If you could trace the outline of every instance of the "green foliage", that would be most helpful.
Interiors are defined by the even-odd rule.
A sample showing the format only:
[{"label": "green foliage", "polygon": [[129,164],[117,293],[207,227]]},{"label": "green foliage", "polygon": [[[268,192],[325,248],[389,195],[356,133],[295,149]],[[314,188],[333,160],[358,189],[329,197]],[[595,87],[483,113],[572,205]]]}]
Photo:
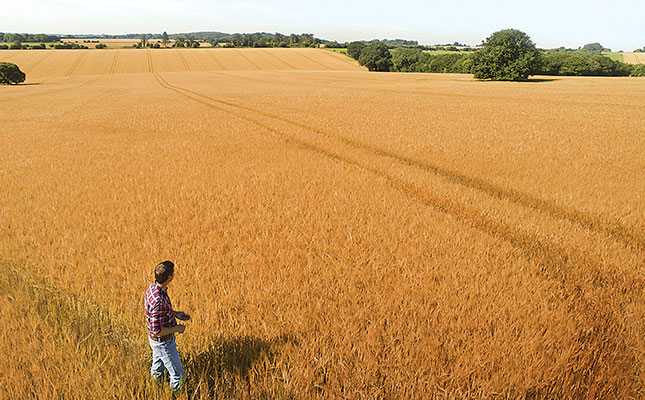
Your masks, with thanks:
[{"label": "green foliage", "polygon": [[632,66],[612,59],[611,58],[583,51],[568,52],[564,51],[548,51],[543,56],[543,64],[540,73],[545,75],[568,76],[629,76],[632,70]]},{"label": "green foliage", "polygon": [[77,43],[67,42],[63,42],[59,43],[55,43],[54,46],[55,49],[87,49],[88,47]]},{"label": "green foliage", "polygon": [[[224,47],[318,47],[322,41],[314,36],[313,34],[292,34],[288,36],[278,33],[273,34],[263,32],[243,34],[238,33],[231,35],[228,41],[232,45],[227,45]],[[220,42],[228,42],[225,40],[220,40]]]},{"label": "green foliage", "polygon": [[24,82],[26,75],[21,71],[17,65],[12,63],[6,62],[0,62],[0,84],[13,84],[13,85]]},{"label": "green foliage", "polygon": [[631,76],[635,76],[640,77],[645,76],[645,64],[636,64],[638,65],[634,65],[631,72]]},{"label": "green foliage", "polygon": [[375,42],[367,45],[363,50],[358,60],[359,64],[368,68],[369,71],[389,71],[392,66],[392,56],[387,45],[380,42]]},{"label": "green foliage", "polygon": [[107,45],[102,43],[98,43],[100,44],[96,44],[95,47],[97,49],[102,49],[107,48]]},{"label": "green foliage", "polygon": [[169,41],[169,37],[166,31],[164,31],[162,35],[161,41],[164,47],[166,47]]},{"label": "green foliage", "polygon": [[9,49],[16,50],[22,49],[22,43],[19,41],[15,41],[10,44]]},{"label": "green foliage", "polygon": [[358,60],[362,52],[366,46],[367,45],[363,42],[359,41],[354,41],[356,42],[351,42],[347,47],[347,54],[351,57],[356,60]]},{"label": "green foliage", "polygon": [[611,50],[607,48],[606,48],[599,43],[595,42],[597,43],[589,43],[584,45],[581,49],[583,51],[594,53],[600,53],[606,50]]},{"label": "green foliage", "polygon": [[497,31],[487,38],[482,49],[476,52],[473,59],[473,71],[476,79],[507,80],[517,81],[525,79],[539,71],[541,64],[541,56],[540,52],[527,34],[518,30],[512,29]]},{"label": "green foliage", "polygon": [[437,54],[427,53],[423,52],[419,58],[419,60],[408,68],[408,72],[452,73],[472,73],[472,55],[468,54],[453,53]]},{"label": "green foliage", "polygon": [[423,53],[420,49],[416,48],[406,47],[397,47],[391,51],[392,56],[393,70],[401,72],[410,72],[415,64],[418,63]]},{"label": "green foliage", "polygon": [[37,34],[31,34],[27,33],[23,34],[13,33],[0,33],[0,42],[6,42],[8,43],[13,42],[36,43],[46,43],[59,42],[61,38],[57,35]]}]

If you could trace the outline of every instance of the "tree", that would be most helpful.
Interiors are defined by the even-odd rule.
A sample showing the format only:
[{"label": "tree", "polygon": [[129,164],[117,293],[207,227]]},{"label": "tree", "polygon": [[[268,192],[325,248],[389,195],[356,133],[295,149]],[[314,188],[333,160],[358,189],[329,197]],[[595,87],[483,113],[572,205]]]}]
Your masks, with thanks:
[{"label": "tree", "polygon": [[175,39],[173,46],[174,47],[184,47],[185,43],[185,38],[182,36],[176,36]]},{"label": "tree", "polygon": [[12,63],[6,62],[0,62],[0,84],[16,84],[24,82],[26,75],[21,71],[17,65]]},{"label": "tree", "polygon": [[422,50],[417,48],[405,47],[398,47],[392,50],[392,59],[394,70],[403,72],[407,72],[411,71],[411,67],[418,62],[422,54]]},{"label": "tree", "polygon": [[603,47],[600,43],[596,42],[597,43],[589,43],[584,45],[581,49],[583,51],[599,53],[604,51],[605,50],[611,50]]},{"label": "tree", "polygon": [[147,36],[143,34],[140,40],[140,46],[141,48],[145,48],[147,44]]},{"label": "tree", "polygon": [[347,47],[347,53],[348,55],[356,60],[358,60],[361,54],[361,53],[366,46],[364,42],[356,41],[355,42],[351,42]]},{"label": "tree", "polygon": [[362,52],[358,60],[360,65],[367,67],[369,71],[389,71],[392,66],[392,56],[387,45],[380,42],[375,42],[367,45]]},{"label": "tree", "polygon": [[169,43],[169,38],[167,33],[165,30],[162,35],[162,39],[161,41],[164,47],[167,47],[168,41]]},{"label": "tree", "polygon": [[473,71],[476,79],[507,80],[515,81],[525,79],[539,71],[541,64],[541,54],[527,34],[515,29],[507,29],[496,32],[489,36],[483,44],[483,48],[475,53],[473,59]]}]

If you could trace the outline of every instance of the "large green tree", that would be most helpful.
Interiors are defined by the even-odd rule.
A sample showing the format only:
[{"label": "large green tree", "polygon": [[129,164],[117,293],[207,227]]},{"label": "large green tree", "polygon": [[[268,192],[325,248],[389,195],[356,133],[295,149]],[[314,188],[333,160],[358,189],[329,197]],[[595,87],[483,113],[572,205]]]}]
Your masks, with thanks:
[{"label": "large green tree", "polygon": [[21,71],[17,65],[12,63],[6,62],[0,62],[0,84],[16,84],[24,82],[26,75]]},{"label": "large green tree", "polygon": [[388,47],[386,44],[379,42],[375,42],[367,45],[363,50],[358,60],[359,64],[368,68],[369,71],[389,71],[392,66],[392,56]]},{"label": "large green tree", "polygon": [[366,46],[364,42],[359,41],[355,41],[348,44],[347,49],[347,53],[348,55],[356,60],[358,60],[363,50]]},{"label": "large green tree", "polygon": [[421,57],[423,53],[421,49],[401,46],[396,48],[392,50],[392,58],[393,66],[395,71],[407,72],[412,70],[412,66],[418,62]]},{"label": "large green tree", "polygon": [[473,60],[473,70],[475,78],[480,79],[503,80],[523,80],[537,73],[541,66],[541,53],[526,33],[515,29],[506,29],[494,33],[485,40],[483,48],[475,53]]}]

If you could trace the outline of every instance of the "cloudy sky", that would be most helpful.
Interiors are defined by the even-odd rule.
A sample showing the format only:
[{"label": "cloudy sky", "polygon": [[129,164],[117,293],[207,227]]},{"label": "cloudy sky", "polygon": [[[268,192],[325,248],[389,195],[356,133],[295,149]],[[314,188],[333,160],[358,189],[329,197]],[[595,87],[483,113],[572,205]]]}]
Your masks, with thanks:
[{"label": "cloudy sky", "polygon": [[477,44],[492,32],[506,28],[517,28],[529,34],[539,47],[548,48],[563,46],[576,48],[586,43],[598,42],[616,51],[621,50],[630,51],[645,46],[645,0],[617,0],[609,3],[590,0],[543,0],[539,2],[528,2],[505,0],[473,1],[469,0],[434,1],[408,0],[393,1],[333,0],[321,2],[286,0],[269,1],[143,0],[130,1],[120,0],[93,2],[73,0],[22,0],[18,6],[8,0],[0,0],[1,9],[6,10],[0,16],[0,32],[58,33],[106,33],[110,34],[160,32],[177,33],[195,31],[250,32],[313,33],[318,37],[332,40],[345,41],[379,38],[396,38],[413,39],[425,44],[456,42]]}]

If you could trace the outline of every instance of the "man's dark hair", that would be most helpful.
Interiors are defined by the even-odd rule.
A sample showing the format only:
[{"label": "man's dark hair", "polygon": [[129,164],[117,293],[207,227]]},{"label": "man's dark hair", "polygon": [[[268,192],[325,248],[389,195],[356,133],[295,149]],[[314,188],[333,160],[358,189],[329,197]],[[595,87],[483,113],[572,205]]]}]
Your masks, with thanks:
[{"label": "man's dark hair", "polygon": [[157,283],[162,284],[167,281],[170,276],[174,273],[174,264],[170,261],[164,261],[155,267],[155,279]]}]

